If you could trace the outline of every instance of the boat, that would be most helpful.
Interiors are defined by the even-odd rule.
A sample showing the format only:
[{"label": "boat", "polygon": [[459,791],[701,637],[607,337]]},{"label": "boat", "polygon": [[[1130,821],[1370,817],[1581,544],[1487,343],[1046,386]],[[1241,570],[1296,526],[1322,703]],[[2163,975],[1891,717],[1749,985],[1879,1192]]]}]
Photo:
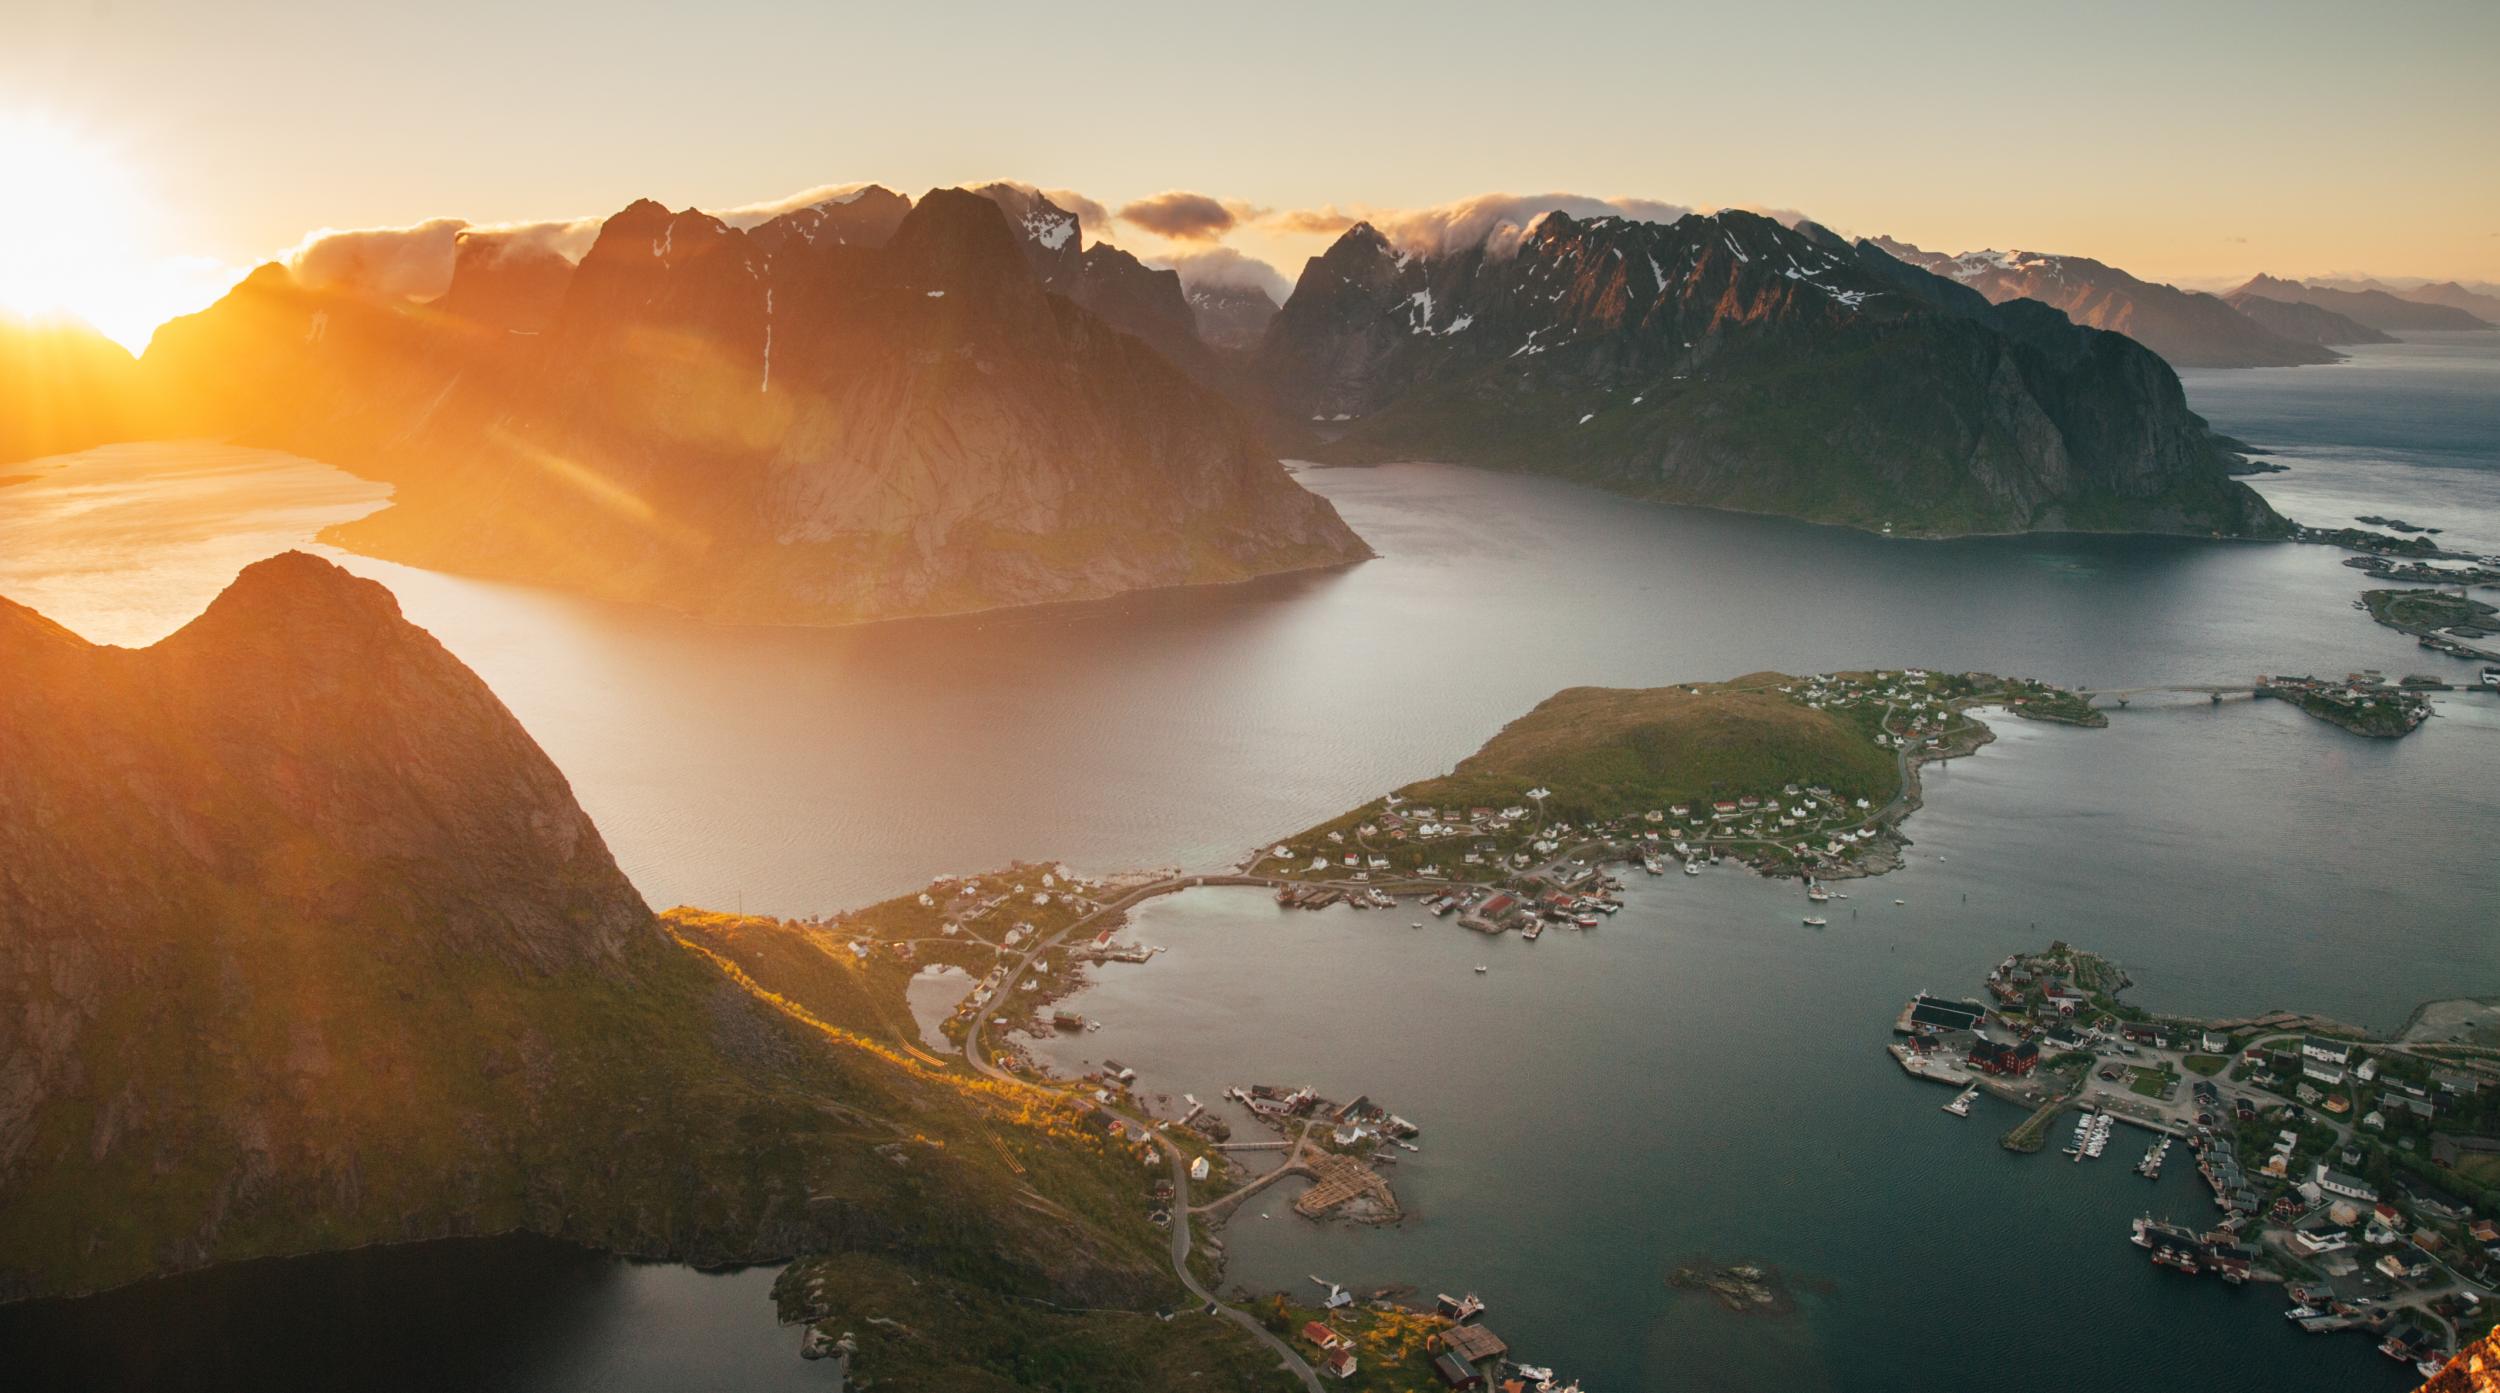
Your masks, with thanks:
[{"label": "boat", "polygon": [[1532,942],[1537,940],[1544,931],[1544,924],[1541,919],[1530,923],[1522,932],[1522,940]]},{"label": "boat", "polygon": [[1896,906],[1902,906],[1906,904],[1905,899],[1897,898],[1892,902]]},{"label": "boat", "polygon": [[1576,915],[1573,921],[1577,926],[1585,929],[1599,927],[1600,921],[1596,915],[1588,913],[1581,913]]},{"label": "boat", "polygon": [[1701,873],[1698,861],[1688,861],[1684,864],[1683,873],[1688,876],[1697,876]]},{"label": "boat", "polygon": [[1967,1117],[1981,1090],[1974,1084],[1944,1106],[1943,1110],[1958,1117]]},{"label": "boat", "polygon": [[1490,970],[1486,964],[1478,963],[1473,969],[1476,974],[1484,974]]},{"label": "boat", "polygon": [[1804,917],[1802,921],[1803,925],[1810,927],[1827,927],[1828,920],[1821,916],[1808,915]]},{"label": "boat", "polygon": [[1807,894],[1810,902],[1821,903],[1828,902],[1832,897],[1830,892],[1819,884],[1809,883]]},{"label": "boat", "polygon": [[1641,864],[1644,871],[1652,876],[1664,874],[1664,864],[1655,853],[1645,853],[1641,856]]}]

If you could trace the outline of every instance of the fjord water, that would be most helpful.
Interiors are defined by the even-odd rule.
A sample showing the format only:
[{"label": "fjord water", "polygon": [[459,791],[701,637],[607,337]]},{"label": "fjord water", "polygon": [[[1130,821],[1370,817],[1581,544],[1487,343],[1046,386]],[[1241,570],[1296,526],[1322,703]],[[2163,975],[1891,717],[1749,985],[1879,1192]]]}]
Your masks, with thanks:
[{"label": "fjord water", "polygon": [[[1879,1052],[1886,1023],[1910,989],[1964,990],[2003,954],[2061,936],[2120,956],[2152,1005],[2220,1012],[2287,1004],[2390,1028],[2424,997],[2499,994],[2500,714],[2489,697],[2454,695],[2407,741],[2363,742],[2278,705],[2148,697],[2095,733],[1999,720],[1999,743],[1930,775],[1911,870],[1861,886],[1823,934],[1799,928],[1795,891],[1730,873],[1637,888],[1634,906],[1591,935],[1490,943],[1404,914],[1280,916],[1263,897],[1197,891],[1146,910],[1137,935],[1173,950],[1147,967],[1109,970],[1080,1008],[1108,1022],[1076,1055],[1118,1054],[1171,1094],[1258,1080],[1371,1091],[1430,1130],[1398,1178],[1418,1216],[1394,1232],[1311,1231],[1286,1215],[1231,1226],[1234,1279],[1288,1285],[1305,1275],[1481,1289],[1507,1337],[1601,1388],[2327,1388],[2397,1386],[2396,1369],[2359,1341],[2293,1338],[2268,1291],[2230,1292],[2149,1270],[2123,1231],[2143,1206],[2201,1215],[2184,1167],[2151,1187],[2125,1168],[2001,1154],[1997,1113],[1954,1121]],[[2325,548],[2134,538],[2023,537],[1920,544],[1760,518],[1637,505],[1556,482],[1429,466],[1305,472],[1383,556],[1348,571],[1058,609],[833,631],[732,629],[345,557],[482,674],[562,767],[628,872],[651,900],[811,914],[906,890],[934,874],[1047,856],[1091,869],[1226,865],[1244,849],[1453,763],[1553,689],[1878,665],[1978,668],[2100,686],[2244,682],[2256,673],[2377,669],[2471,676],[2350,608],[2365,581]],[[2293,468],[2258,484],[2304,522],[2378,511],[2498,546],[2500,335],[2364,348],[2345,366],[2193,376],[2191,401]],[[1814,1283],[1795,1322],[1743,1322],[1663,1285],[1676,1261],[1698,1254],[1771,1262]],[[84,514],[25,484],[0,491],[12,576],[42,581],[85,563]],[[701,1303],[724,1367],[793,1349],[759,1294],[739,1312]],[[139,617],[122,601],[114,641],[142,642],[195,614],[224,576],[177,546],[140,562],[215,578]],[[590,1356],[557,1339],[521,1386],[575,1387]],[[108,1319],[77,1302],[6,1330],[15,1345]],[[348,1342],[375,1316],[343,1301],[329,1326]],[[630,1374],[631,1358],[600,1364],[620,1387],[677,1386]],[[605,1325],[611,1355],[644,1337],[629,1320]],[[86,629],[71,585],[54,617]],[[550,1298],[550,1329],[581,1310]]]}]

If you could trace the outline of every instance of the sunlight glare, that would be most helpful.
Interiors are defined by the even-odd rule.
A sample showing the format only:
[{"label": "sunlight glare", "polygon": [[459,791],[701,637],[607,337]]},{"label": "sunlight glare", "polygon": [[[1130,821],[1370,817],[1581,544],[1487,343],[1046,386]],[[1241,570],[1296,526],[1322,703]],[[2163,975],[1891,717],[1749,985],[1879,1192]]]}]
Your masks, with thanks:
[{"label": "sunlight glare", "polygon": [[17,206],[11,217],[0,218],[0,312],[21,316],[75,315],[137,353],[162,320],[204,306],[238,278],[232,270],[206,258],[163,255],[141,244],[140,236],[161,230],[162,213],[117,153],[83,133],[42,116],[0,112],[0,186]]}]

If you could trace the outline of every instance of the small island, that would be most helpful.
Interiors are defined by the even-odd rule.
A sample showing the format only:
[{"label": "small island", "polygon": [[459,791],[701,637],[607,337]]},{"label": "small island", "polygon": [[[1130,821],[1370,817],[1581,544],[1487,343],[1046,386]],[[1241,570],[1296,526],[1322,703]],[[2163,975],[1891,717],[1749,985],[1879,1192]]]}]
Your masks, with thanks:
[{"label": "small island", "polygon": [[2422,646],[2457,657],[2482,660],[2500,659],[2500,653],[2465,641],[2489,639],[2500,632],[2500,609],[2460,593],[2409,588],[2369,590],[2362,595],[2360,604],[2378,624],[2415,636]]},{"label": "small island", "polygon": [[2399,739],[2417,729],[2431,715],[2431,705],[2420,689],[2434,686],[2433,679],[2411,678],[2393,685],[2376,673],[2356,673],[2338,681],[2305,676],[2273,676],[2260,679],[2258,694],[2288,701],[2310,715],[2352,733],[2370,738]]},{"label": "small island", "polygon": [[2056,942],[2045,951],[2008,957],[1985,976],[1981,997],[1914,997],[1895,1023],[1893,1053],[1907,1073],[1961,1090],[1944,1111],[1964,1117],[1983,1093],[2027,1109],[2004,1143],[2017,1151],[2041,1151],[2065,1115],[2077,1116],[2060,1154],[2077,1166],[2132,1149],[2116,1137],[2121,1124],[2148,1138],[2135,1171],[2156,1179],[2177,1148],[2203,1179],[2220,1214],[2209,1226],[2148,1215],[2132,1223],[2130,1240],[2176,1276],[2285,1285],[2292,1319],[2305,1332],[2360,1331],[2427,1376],[2485,1321],[2468,1296],[2500,1281],[2500,1071],[2486,1010],[2427,1010],[2395,1038],[2290,1010],[2214,1019],[2148,1012],[2123,999],[2132,978],[2109,958]]}]

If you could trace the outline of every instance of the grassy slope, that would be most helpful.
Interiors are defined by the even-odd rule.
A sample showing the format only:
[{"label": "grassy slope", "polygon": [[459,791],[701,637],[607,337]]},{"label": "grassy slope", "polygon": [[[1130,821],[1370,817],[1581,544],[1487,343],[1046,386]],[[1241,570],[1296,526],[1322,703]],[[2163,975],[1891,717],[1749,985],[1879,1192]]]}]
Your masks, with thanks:
[{"label": "grassy slope", "polygon": [[1757,673],[1725,683],[1645,689],[1573,688],[1559,692],[1507,727],[1450,773],[1397,790],[1406,800],[1438,807],[1512,804],[1537,785],[1553,791],[1546,808],[1555,816],[1581,821],[1689,803],[1776,793],[1788,783],[1824,785],[1846,798],[1889,799],[1899,787],[1894,756],[1872,743],[1873,728],[1850,714],[1807,708],[1775,690],[1795,680],[1776,673]]}]

